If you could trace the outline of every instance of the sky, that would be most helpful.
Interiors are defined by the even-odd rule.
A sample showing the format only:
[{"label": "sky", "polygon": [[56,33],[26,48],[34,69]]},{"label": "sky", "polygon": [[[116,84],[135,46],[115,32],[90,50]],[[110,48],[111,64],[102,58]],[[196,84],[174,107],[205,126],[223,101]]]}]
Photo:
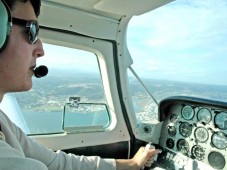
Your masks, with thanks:
[{"label": "sky", "polygon": [[[145,14],[133,18],[130,22],[128,29],[127,39],[129,50],[133,59],[134,63],[132,66],[139,76],[146,78],[171,80],[201,83],[227,85],[227,40],[227,0],[176,0],[176,1]],[[78,64],[78,67],[83,64],[79,63],[82,61],[73,58],[70,60],[63,60],[61,49],[53,49],[54,53],[50,55],[56,55],[55,60],[50,62],[52,66],[61,63],[62,66],[68,66],[73,62]],[[81,51],[81,55],[85,56],[91,54]],[[48,48],[47,52],[53,47],[45,45],[44,48]],[[93,62],[95,61],[84,60],[88,62]],[[70,54],[75,53],[72,50]]]},{"label": "sky", "polygon": [[[134,17],[130,23],[128,34],[128,44],[134,63],[133,68],[142,76],[147,78],[151,77],[159,79],[169,79],[179,81],[195,82],[200,83],[227,85],[227,40],[227,0],[176,0],[176,1],[141,16]],[[140,62],[140,66],[136,64]]]}]

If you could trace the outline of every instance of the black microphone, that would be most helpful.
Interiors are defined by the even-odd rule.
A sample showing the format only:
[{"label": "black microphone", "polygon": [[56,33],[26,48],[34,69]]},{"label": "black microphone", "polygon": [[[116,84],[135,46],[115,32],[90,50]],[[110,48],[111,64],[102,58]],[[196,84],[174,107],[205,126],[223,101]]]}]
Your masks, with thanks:
[{"label": "black microphone", "polygon": [[48,68],[46,66],[42,65],[38,67],[37,67],[33,70],[34,74],[34,75],[36,78],[40,78],[46,76],[48,73]]}]

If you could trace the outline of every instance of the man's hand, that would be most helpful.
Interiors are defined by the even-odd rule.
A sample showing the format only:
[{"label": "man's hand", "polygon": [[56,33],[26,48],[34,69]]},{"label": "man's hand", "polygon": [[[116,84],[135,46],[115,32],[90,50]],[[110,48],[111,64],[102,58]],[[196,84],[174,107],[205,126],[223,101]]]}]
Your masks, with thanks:
[{"label": "man's hand", "polygon": [[148,149],[150,150],[145,150],[145,147],[141,147],[137,152],[132,159],[127,160],[121,159],[116,160],[117,168],[117,170],[139,170],[145,166],[148,167],[150,167],[154,161],[154,158],[156,154],[160,153],[160,150],[152,148]]}]

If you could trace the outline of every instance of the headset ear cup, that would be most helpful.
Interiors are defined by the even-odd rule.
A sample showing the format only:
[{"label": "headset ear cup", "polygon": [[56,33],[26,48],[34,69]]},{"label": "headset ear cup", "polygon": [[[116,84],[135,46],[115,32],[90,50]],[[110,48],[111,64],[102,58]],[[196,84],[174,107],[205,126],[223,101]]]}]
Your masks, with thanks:
[{"label": "headset ear cup", "polygon": [[0,26],[1,24],[0,29],[0,53],[3,50],[6,45],[8,37],[10,33],[11,29],[11,23],[10,18],[11,20],[11,15],[8,7],[4,1],[2,0],[0,0]]}]

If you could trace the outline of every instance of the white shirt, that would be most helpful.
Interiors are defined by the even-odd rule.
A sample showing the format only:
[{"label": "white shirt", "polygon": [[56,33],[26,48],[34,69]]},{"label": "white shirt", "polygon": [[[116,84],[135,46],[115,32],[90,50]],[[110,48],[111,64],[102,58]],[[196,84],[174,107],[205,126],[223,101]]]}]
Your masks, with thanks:
[{"label": "white shirt", "polygon": [[73,154],[67,154],[59,150],[59,151],[55,152],[49,149],[30,138],[23,133],[21,129],[11,122],[9,118],[0,110],[0,124],[1,128],[0,135],[0,170],[45,170],[106,170],[116,170],[116,163],[114,159],[102,159],[97,156],[88,156],[90,157],[82,156],[77,156]]}]

